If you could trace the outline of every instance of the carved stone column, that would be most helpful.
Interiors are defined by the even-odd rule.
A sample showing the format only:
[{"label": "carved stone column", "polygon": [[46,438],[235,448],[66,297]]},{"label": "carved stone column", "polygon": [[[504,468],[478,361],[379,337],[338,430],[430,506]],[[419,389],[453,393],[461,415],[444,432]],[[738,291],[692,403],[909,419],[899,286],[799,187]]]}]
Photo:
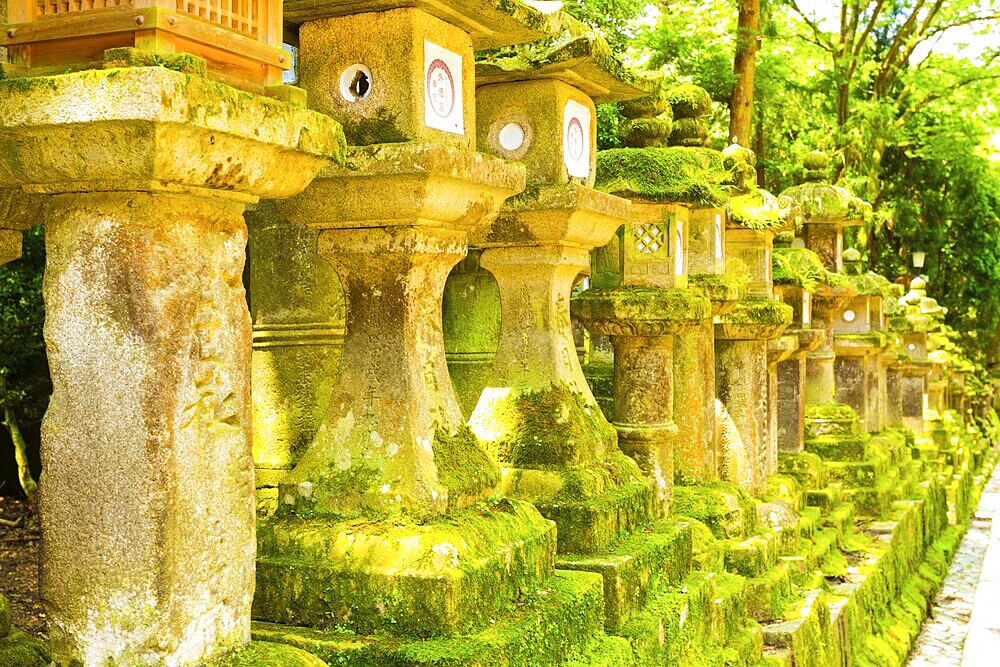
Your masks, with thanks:
[{"label": "carved stone column", "polygon": [[147,664],[198,665],[249,642],[250,603],[253,595],[254,531],[253,467],[250,451],[250,324],[242,282],[246,230],[242,216],[244,205],[260,196],[283,197],[298,193],[344,144],[338,124],[321,115],[222,86],[197,76],[155,67],[134,67],[0,83],[0,182],[46,195],[45,333],[54,390],[42,427],[43,482],[40,508],[44,546],[41,585],[56,664]]}]

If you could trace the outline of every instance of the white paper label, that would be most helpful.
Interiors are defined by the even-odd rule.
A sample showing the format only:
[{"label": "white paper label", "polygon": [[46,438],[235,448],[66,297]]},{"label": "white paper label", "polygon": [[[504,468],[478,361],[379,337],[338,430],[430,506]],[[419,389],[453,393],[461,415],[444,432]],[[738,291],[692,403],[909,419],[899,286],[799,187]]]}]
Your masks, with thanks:
[{"label": "white paper label", "polygon": [[803,292],[802,307],[802,325],[809,325],[811,321],[811,292]]},{"label": "white paper label", "polygon": [[462,56],[425,40],[425,72],[424,76],[425,90],[425,126],[460,135],[465,135],[463,107],[462,80]]},{"label": "white paper label", "polygon": [[591,112],[589,108],[572,100],[568,100],[564,110],[563,149],[564,162],[571,177],[588,178],[590,174],[591,136]]},{"label": "white paper label", "polygon": [[683,247],[683,220],[678,219],[675,223],[676,232],[675,233],[675,276],[681,276],[685,274],[685,269]]},{"label": "white paper label", "polygon": [[715,260],[724,260],[723,251],[722,217],[721,214],[715,214],[714,220],[715,222]]}]

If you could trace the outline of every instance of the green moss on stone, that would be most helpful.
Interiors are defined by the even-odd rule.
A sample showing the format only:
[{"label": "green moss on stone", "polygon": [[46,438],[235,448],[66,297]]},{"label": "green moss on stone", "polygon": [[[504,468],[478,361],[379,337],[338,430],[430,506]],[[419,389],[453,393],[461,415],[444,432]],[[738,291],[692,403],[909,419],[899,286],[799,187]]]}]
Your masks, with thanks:
[{"label": "green moss on stone", "polygon": [[827,282],[827,271],[817,253],[805,248],[776,248],[772,256],[773,272],[773,282],[777,285],[791,285],[813,293],[819,285]]},{"label": "green moss on stone", "polygon": [[8,600],[0,593],[0,639],[5,637],[11,632],[11,615]]},{"label": "green moss on stone", "polygon": [[778,300],[754,297],[749,297],[740,301],[736,308],[724,316],[724,321],[733,324],[768,324],[772,325],[791,324],[794,312],[793,308]]},{"label": "green moss on stone", "polygon": [[662,288],[635,286],[623,286],[609,289],[592,288],[573,298],[571,306],[574,314],[584,321],[618,321],[640,326],[645,323],[655,326],[659,324],[698,323],[711,316],[711,304],[698,290],[683,288]]},{"label": "green moss on stone", "polygon": [[689,118],[705,116],[711,113],[712,107],[712,99],[705,89],[692,84],[682,84],[668,90],[665,94],[665,100],[672,109],[675,118]]},{"label": "green moss on stone", "polygon": [[230,655],[206,663],[203,667],[328,667],[327,663],[319,658],[301,649],[289,645],[265,642],[253,642],[247,647]]},{"label": "green moss on stone", "polygon": [[0,638],[0,665],[7,667],[48,667],[50,663],[50,652],[48,644],[13,627],[6,637]]},{"label": "green moss on stone", "polygon": [[738,224],[746,228],[755,230],[774,229],[781,227],[785,224],[781,214],[781,208],[776,197],[769,192],[759,188],[754,188],[748,193],[731,197],[727,205],[728,218],[730,222]]},{"label": "green moss on stone", "polygon": [[435,433],[433,445],[434,458],[440,483],[451,492],[471,496],[475,496],[496,486],[500,477],[500,472],[496,464],[483,449],[482,446],[468,427],[463,425],[452,435],[440,429]]},{"label": "green moss on stone", "polygon": [[717,482],[708,485],[676,486],[674,490],[674,511],[677,516],[686,517],[698,520],[708,526],[717,539],[745,538],[756,530],[756,511],[753,499],[742,489],[736,485],[728,482]]},{"label": "green moss on stone", "polygon": [[690,203],[708,207],[722,207],[729,198],[725,186],[733,175],[724,167],[721,152],[700,148],[622,148],[598,152],[595,187],[600,190],[622,196],[657,202]]}]

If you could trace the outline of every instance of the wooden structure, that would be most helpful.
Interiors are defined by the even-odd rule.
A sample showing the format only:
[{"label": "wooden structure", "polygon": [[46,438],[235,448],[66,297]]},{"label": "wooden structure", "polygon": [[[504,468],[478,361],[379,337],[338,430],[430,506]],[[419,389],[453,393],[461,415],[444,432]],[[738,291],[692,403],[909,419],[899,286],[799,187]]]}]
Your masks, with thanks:
[{"label": "wooden structure", "polygon": [[18,73],[28,76],[59,74],[71,70],[104,67],[104,50],[130,46],[152,54],[186,53],[205,59],[209,76],[234,86],[258,93],[266,92],[267,87],[281,84],[282,71],[291,68],[291,56],[282,49],[281,0],[10,0],[8,23],[0,32],[0,45],[8,48],[10,62]]}]

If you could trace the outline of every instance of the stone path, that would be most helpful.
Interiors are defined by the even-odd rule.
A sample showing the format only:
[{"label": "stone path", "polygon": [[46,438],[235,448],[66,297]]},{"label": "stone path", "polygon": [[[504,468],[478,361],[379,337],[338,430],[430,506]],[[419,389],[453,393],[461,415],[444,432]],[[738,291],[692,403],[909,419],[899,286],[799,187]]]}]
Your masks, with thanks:
[{"label": "stone path", "polygon": [[985,488],[980,504],[951,566],[948,576],[910,656],[907,667],[994,667],[1000,663],[1000,530],[992,530],[995,517],[1000,524],[1000,467],[998,467]]}]

